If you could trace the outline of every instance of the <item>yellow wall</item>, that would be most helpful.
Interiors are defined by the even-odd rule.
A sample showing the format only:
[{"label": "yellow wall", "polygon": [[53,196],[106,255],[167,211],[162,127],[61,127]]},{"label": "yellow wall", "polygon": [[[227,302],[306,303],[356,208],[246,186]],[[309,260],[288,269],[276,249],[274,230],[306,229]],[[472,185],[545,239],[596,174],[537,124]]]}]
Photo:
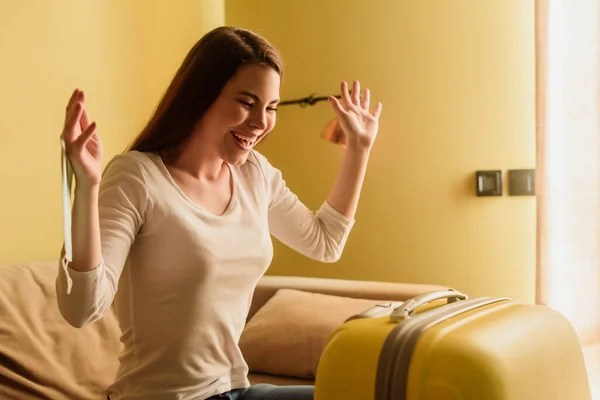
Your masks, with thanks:
[{"label": "yellow wall", "polygon": [[53,259],[57,257],[62,241],[60,190],[60,152],[59,139],[64,117],[64,107],[73,89],[79,87],[87,91],[89,112],[97,122],[105,147],[105,160],[122,151],[146,121],[171,77],[189,49],[205,32],[224,23],[224,8],[222,0],[180,0],[175,8],[172,3],[159,0],[51,0],[16,0],[0,2],[0,163],[0,263]]},{"label": "yellow wall", "polygon": [[[508,296],[533,302],[535,257],[535,197],[478,198],[474,196],[474,171],[481,169],[533,168],[535,164],[534,115],[534,0],[375,0],[311,0],[299,1],[255,0],[251,2],[225,0],[226,23],[252,29],[267,36],[281,51],[287,66],[282,95],[285,99],[338,92],[339,80],[359,79],[372,90],[373,99],[384,101],[380,135],[374,148],[355,227],[341,261],[333,266],[312,262],[280,245],[276,246],[276,258],[269,273],[444,284],[453,286],[472,295]],[[307,205],[315,209],[325,199],[338,167],[341,150],[317,137],[322,126],[334,115],[327,101],[311,108],[281,107],[277,127],[260,149],[283,173],[291,187]]]},{"label": "yellow wall", "polygon": [[[89,110],[97,121],[106,147],[106,160],[124,148],[142,126],[188,49],[204,32],[224,22],[262,32],[280,48],[287,66],[282,94],[284,99],[337,92],[339,80],[359,79],[371,88],[375,99],[385,102],[380,136],[373,153],[355,227],[342,260],[334,266],[311,262],[278,244],[271,273],[413,282],[435,282],[456,287],[473,295],[503,295],[533,301],[535,252],[535,198],[474,198],[473,172],[478,169],[530,168],[534,166],[534,99],[533,0],[378,1],[351,0],[312,1],[228,0],[181,0],[176,4],[158,0],[52,0],[21,0],[0,2],[0,139],[0,182],[0,263],[54,258],[62,240],[58,141],[66,100],[75,86],[87,90]],[[260,148],[283,172],[292,189],[312,208],[318,207],[327,194],[339,164],[341,150],[317,137],[320,129],[333,115],[327,102],[311,107],[281,107],[277,129]]]}]

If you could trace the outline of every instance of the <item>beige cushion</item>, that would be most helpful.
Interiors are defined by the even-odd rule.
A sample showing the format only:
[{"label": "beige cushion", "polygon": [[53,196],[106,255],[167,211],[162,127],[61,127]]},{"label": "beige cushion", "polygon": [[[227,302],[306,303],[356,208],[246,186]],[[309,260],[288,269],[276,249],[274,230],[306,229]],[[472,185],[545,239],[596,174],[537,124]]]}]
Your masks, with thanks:
[{"label": "beige cushion", "polygon": [[80,329],[70,326],[59,312],[56,299],[55,282],[58,270],[58,262],[18,264],[0,267],[0,399],[65,399],[74,400],[105,399],[104,389],[114,379],[118,365],[118,355],[121,348],[119,327],[112,308],[104,317],[92,324]]},{"label": "beige cushion", "polygon": [[430,284],[421,284],[356,280],[293,276],[281,276],[265,275],[261,279],[254,293],[249,313],[248,320],[280,289],[292,289],[338,296],[363,299],[378,299],[383,302],[388,301],[404,301],[423,293],[439,290],[445,290],[449,287]]},{"label": "beige cushion", "polygon": [[240,346],[251,372],[286,376],[314,380],[319,360],[329,335],[349,317],[384,301],[381,300],[359,299],[315,293],[291,289],[279,289],[247,323],[240,340]]}]

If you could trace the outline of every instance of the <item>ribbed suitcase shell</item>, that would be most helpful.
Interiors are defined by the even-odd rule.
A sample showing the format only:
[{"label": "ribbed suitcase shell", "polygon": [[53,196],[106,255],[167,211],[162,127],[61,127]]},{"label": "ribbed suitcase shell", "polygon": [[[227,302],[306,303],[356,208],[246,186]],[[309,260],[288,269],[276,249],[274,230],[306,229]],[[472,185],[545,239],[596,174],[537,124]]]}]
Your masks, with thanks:
[{"label": "ribbed suitcase shell", "polygon": [[581,346],[577,334],[566,318],[552,309],[500,298],[477,298],[457,301],[433,307],[398,322],[392,321],[389,315],[370,317],[366,315],[347,321],[330,336],[320,360],[315,381],[315,400],[592,400]]}]

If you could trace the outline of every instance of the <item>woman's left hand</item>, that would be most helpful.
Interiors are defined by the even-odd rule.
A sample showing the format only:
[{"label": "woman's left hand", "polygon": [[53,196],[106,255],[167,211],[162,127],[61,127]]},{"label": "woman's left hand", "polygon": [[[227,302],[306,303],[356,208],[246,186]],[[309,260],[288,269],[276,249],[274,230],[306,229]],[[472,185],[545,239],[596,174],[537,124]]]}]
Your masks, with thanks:
[{"label": "woman's left hand", "polygon": [[329,95],[329,100],[337,114],[339,123],[345,135],[346,143],[346,147],[354,147],[361,150],[370,150],[373,145],[378,132],[379,118],[382,108],[382,103],[378,102],[372,113],[369,111],[370,105],[370,93],[369,89],[364,89],[362,99],[360,97],[360,83],[354,80],[351,96],[348,90],[348,85],[345,81],[341,83],[341,93],[342,103],[339,102],[337,98]]}]

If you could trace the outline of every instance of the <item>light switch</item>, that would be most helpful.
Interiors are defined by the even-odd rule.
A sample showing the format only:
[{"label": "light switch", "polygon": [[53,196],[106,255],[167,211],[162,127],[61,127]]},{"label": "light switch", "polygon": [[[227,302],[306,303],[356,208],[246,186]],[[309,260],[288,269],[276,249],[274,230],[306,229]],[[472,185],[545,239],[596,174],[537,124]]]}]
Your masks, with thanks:
[{"label": "light switch", "polygon": [[476,171],[476,192],[477,196],[502,196],[502,174],[500,170],[492,170],[490,171]]},{"label": "light switch", "polygon": [[509,190],[509,195],[514,196],[520,196],[535,195],[535,169],[520,169],[516,170],[508,170]]}]

